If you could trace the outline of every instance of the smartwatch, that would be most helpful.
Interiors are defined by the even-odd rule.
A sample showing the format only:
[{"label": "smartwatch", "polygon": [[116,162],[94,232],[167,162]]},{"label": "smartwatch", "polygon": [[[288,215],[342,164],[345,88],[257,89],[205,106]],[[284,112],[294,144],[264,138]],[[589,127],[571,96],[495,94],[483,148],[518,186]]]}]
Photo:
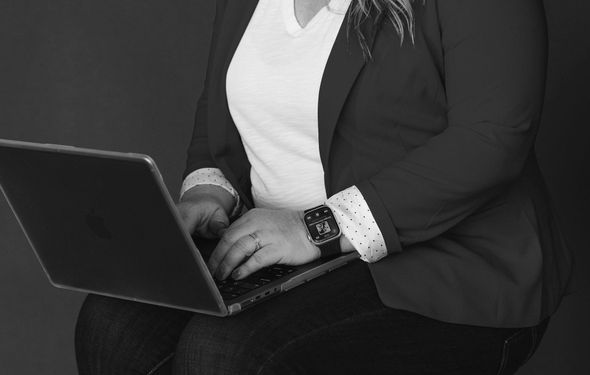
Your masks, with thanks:
[{"label": "smartwatch", "polygon": [[330,257],[341,254],[340,240],[341,232],[333,213],[329,207],[325,205],[321,205],[304,211],[303,221],[307,230],[308,238],[314,245],[318,246],[320,250],[321,258]]}]

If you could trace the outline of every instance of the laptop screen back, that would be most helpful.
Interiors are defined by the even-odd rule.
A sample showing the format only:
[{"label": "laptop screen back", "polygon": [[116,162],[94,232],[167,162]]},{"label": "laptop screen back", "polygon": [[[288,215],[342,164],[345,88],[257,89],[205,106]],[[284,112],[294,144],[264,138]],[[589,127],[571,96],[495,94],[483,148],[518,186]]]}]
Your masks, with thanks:
[{"label": "laptop screen back", "polygon": [[11,147],[0,143],[0,183],[9,201],[52,283],[57,286],[146,301],[193,310],[222,313],[223,309],[210,290],[211,281],[190,245],[173,212],[172,203],[154,166],[147,157],[77,150],[73,151]]}]

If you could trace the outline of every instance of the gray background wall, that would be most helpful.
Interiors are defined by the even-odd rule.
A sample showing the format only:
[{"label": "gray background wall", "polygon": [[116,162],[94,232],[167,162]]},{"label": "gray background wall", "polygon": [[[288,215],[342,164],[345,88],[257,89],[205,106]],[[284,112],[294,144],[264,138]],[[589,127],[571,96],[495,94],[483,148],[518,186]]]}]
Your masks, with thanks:
[{"label": "gray background wall", "polygon": [[[196,98],[201,89],[211,23],[213,0],[101,0],[0,0],[0,137],[151,154],[158,163],[171,192],[178,192],[186,145],[191,131]],[[590,261],[587,240],[590,206],[588,195],[590,171],[588,107],[590,103],[590,46],[585,22],[590,12],[590,3],[579,0],[546,0],[550,33],[550,59],[544,120],[537,144],[537,152],[569,241],[578,256],[578,291],[565,300],[552,322],[538,353],[519,374],[590,374],[590,324],[590,278],[587,272]],[[72,334],[75,317],[83,296],[77,293],[55,289],[49,285],[4,199],[0,196],[0,374],[75,374]]]}]

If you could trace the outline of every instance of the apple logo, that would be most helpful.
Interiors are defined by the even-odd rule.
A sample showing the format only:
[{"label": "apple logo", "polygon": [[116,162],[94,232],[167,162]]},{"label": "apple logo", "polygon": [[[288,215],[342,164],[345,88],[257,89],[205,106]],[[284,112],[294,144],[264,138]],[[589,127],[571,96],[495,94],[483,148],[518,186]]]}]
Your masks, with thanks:
[{"label": "apple logo", "polygon": [[87,225],[94,234],[100,238],[108,240],[112,239],[112,234],[108,229],[104,221],[104,218],[99,215],[95,213],[94,208],[86,215],[85,220]]}]

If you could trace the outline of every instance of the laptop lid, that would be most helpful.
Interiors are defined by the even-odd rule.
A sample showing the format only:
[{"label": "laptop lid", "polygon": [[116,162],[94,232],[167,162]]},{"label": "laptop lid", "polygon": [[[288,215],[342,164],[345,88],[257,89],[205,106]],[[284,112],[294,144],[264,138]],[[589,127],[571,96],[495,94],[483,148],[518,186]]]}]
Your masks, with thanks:
[{"label": "laptop lid", "polygon": [[216,315],[227,315],[227,309],[201,256],[190,236],[185,230],[155,163],[149,156],[16,141],[0,140],[0,186],[52,284],[58,287],[118,297]]}]

